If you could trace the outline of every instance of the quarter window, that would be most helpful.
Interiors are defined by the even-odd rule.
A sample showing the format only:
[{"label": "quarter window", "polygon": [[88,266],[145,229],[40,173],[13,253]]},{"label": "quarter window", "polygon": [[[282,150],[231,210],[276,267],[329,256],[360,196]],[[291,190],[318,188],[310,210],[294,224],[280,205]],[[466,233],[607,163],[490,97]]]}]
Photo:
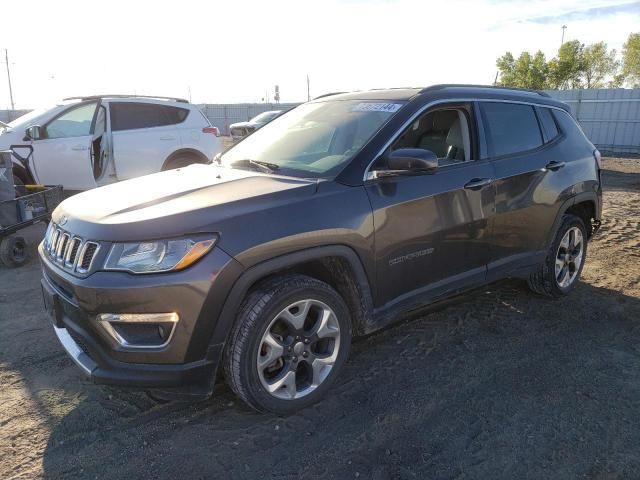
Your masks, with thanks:
[{"label": "quarter window", "polygon": [[488,148],[490,156],[502,156],[530,150],[542,145],[542,137],[536,116],[532,106],[519,104],[486,102],[481,102],[481,107],[484,129],[486,133]]},{"label": "quarter window", "polygon": [[46,133],[46,138],[52,139],[57,138],[62,138],[88,136],[91,132],[91,126],[96,108],[98,102],[90,102],[76,107],[69,110],[53,120],[45,127]]},{"label": "quarter window", "polygon": [[546,134],[547,142],[551,141],[557,137],[559,133],[557,126],[550,109],[548,108],[538,108],[539,117],[543,128]]},{"label": "quarter window", "polygon": [[177,124],[183,122],[187,117],[189,110],[177,107],[144,103],[114,102],[110,104],[112,130],[116,131],[157,127]]}]

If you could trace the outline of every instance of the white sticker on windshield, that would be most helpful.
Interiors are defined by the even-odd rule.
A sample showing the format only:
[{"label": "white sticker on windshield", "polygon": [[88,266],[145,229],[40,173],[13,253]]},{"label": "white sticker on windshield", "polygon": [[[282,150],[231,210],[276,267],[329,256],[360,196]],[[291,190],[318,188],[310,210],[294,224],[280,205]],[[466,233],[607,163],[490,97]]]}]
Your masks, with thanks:
[{"label": "white sticker on windshield", "polygon": [[352,108],[352,111],[361,112],[384,112],[393,113],[399,110],[402,106],[402,104],[392,103],[380,103],[368,102],[366,103],[360,103],[356,105]]}]

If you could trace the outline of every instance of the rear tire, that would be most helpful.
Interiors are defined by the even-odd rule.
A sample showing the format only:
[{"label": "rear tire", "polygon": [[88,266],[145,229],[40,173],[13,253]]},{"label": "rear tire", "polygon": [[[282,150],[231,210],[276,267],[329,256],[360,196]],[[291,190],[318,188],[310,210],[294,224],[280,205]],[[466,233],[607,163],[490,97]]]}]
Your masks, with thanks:
[{"label": "rear tire", "polygon": [[529,277],[528,284],[531,290],[540,295],[557,298],[567,295],[574,289],[577,284],[586,260],[587,248],[587,232],[583,220],[574,215],[566,214],[563,218],[561,224],[549,249],[543,265]]},{"label": "rear tire", "polygon": [[336,291],[324,282],[302,275],[286,275],[266,282],[251,291],[242,303],[225,349],[224,366],[226,380],[236,394],[250,406],[258,411],[286,415],[315,403],[330,389],[348,357],[352,334],[351,315],[343,299]]},{"label": "rear tire", "polygon": [[197,157],[193,155],[179,155],[174,158],[168,161],[164,169],[164,170],[168,170],[187,167],[192,164],[199,163],[203,162]]},{"label": "rear tire", "polygon": [[7,268],[15,268],[24,265],[28,259],[26,248],[26,242],[23,237],[10,235],[10,236],[3,238],[0,242],[0,260]]}]

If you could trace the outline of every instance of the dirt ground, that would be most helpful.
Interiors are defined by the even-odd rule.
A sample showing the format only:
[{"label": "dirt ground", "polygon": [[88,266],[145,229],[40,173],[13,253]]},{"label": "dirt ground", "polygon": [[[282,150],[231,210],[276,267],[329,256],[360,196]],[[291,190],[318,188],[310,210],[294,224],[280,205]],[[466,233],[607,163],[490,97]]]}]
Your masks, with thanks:
[{"label": "dirt ground", "polygon": [[[401,324],[357,342],[335,391],[319,404],[286,419],[254,413],[237,400],[225,385],[217,385],[213,399],[198,404],[156,403],[143,393],[90,385],[61,349],[42,310],[37,259],[19,270],[0,270],[0,478],[218,478],[407,479],[640,478],[640,160],[605,160],[605,208],[602,229],[591,244],[581,283],[570,297],[555,302],[532,295],[521,282],[503,282],[434,313]],[[33,242],[44,232],[41,225],[26,233]]]}]

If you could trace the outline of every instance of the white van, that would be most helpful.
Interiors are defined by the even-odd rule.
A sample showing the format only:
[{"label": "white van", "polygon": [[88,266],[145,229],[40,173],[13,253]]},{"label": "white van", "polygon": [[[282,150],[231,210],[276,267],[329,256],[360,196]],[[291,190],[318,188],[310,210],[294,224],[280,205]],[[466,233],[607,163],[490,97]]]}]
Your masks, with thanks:
[{"label": "white van", "polygon": [[31,112],[8,124],[8,128],[0,129],[0,150],[14,149],[14,179],[17,184],[33,183],[64,186],[65,190],[83,190],[168,169],[176,168],[195,163],[208,163],[223,149],[218,128],[213,127],[198,107],[180,99],[116,95],[69,98],[53,108]]}]

